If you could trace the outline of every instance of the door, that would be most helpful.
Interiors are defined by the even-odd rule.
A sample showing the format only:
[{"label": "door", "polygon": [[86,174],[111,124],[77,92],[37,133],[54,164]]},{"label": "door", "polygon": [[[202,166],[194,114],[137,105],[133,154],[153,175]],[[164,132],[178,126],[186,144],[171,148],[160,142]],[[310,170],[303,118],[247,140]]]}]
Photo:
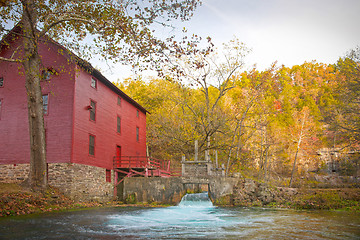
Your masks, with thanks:
[{"label": "door", "polygon": [[121,146],[118,146],[117,144],[116,149],[116,165],[118,168],[121,167],[120,161],[121,159]]}]

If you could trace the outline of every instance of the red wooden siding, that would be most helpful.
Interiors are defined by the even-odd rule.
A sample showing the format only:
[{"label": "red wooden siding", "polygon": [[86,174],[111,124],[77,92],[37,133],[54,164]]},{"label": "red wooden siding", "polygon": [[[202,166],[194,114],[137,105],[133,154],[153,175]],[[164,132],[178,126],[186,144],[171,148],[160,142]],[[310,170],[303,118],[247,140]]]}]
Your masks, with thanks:
[{"label": "red wooden siding", "polygon": [[[136,115],[137,108],[123,99],[120,106],[118,103],[118,95],[98,80],[96,89],[91,86],[92,75],[83,71],[81,71],[77,74],[75,88],[74,142],[73,163],[87,164],[105,168],[112,169],[113,165],[113,158],[116,154],[116,150],[117,146],[121,146],[123,155],[146,155],[146,114],[140,111],[138,119]],[[95,157],[88,155],[88,134],[96,135],[96,142]],[[89,120],[89,112],[88,107],[91,99],[96,102],[96,121]],[[117,116],[121,117],[121,134],[117,133]],[[136,127],[139,126],[140,132],[140,141],[136,142]]]},{"label": "red wooden siding", "polygon": [[[68,57],[61,47],[51,43],[41,43],[39,48],[44,67],[53,70],[58,73],[51,75],[49,80],[42,82],[42,94],[48,94],[48,114],[44,117],[47,140],[47,159],[48,163],[63,162],[69,162],[90,165],[109,169],[113,169],[113,158],[116,154],[117,146],[121,148],[121,154],[129,156],[137,155],[146,156],[146,111],[131,99],[119,91],[109,82],[103,76],[101,80],[97,79],[96,88],[91,87],[91,80],[93,76],[88,71],[83,69],[76,64],[68,63]],[[29,163],[29,140],[27,99],[24,76],[19,73],[20,64],[0,61],[0,75],[4,80],[3,85],[0,89],[1,108],[0,125],[0,164]],[[1,49],[0,56],[9,57],[21,41],[17,40],[12,44],[10,49]],[[89,156],[89,135],[95,136],[95,156]],[[92,99],[96,104],[96,117],[94,122],[90,120],[89,106]],[[121,117],[121,134],[117,132],[117,116]],[[139,141],[136,141],[136,127],[139,127]],[[121,98],[121,105],[117,105],[119,93]],[[140,110],[138,118],[137,110]]]},{"label": "red wooden siding", "polygon": [[[58,162],[70,162],[71,152],[72,114],[74,76],[73,72],[63,56],[57,53],[57,46],[45,44],[40,44],[40,51],[45,67],[53,67],[59,72],[58,76],[52,75],[49,81],[42,82],[42,92],[49,95],[48,110],[48,114],[44,117],[44,121],[47,134],[47,160],[49,163]],[[29,162],[29,151],[30,145],[29,140],[28,119],[27,98],[25,86],[25,77],[18,71],[23,71],[22,66],[19,64],[0,61],[0,76],[4,76],[4,87],[0,88],[0,98],[3,99],[2,114],[0,121],[0,164],[25,163]],[[3,49],[0,55],[5,57],[10,55],[13,51],[22,42],[19,39],[12,44],[10,49]]]}]

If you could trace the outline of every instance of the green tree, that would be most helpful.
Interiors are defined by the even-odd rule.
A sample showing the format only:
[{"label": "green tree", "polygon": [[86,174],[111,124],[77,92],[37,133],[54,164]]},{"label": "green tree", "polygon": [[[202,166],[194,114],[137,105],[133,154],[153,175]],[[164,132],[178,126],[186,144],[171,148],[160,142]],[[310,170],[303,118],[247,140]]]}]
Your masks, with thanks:
[{"label": "green tree", "polygon": [[[46,172],[45,135],[40,84],[41,60],[38,50],[39,40],[48,40],[48,36],[61,43],[82,56],[86,56],[97,52],[107,59],[138,65],[141,59],[150,64],[156,60],[160,60],[163,55],[170,51],[170,46],[174,46],[173,42],[165,42],[155,37],[152,28],[156,24],[167,27],[167,20],[179,18],[183,20],[188,20],[196,7],[200,4],[200,0],[179,0],[169,1],[159,0],[137,1],[127,0],[123,1],[105,0],[100,1],[90,0],[83,1],[59,0],[42,1],[38,0],[15,0],[2,2],[0,6],[0,15],[1,23],[0,28],[2,37],[10,32],[6,27],[17,22],[21,28],[21,34],[23,41],[23,48],[19,58],[1,58],[0,60],[19,62],[23,65],[26,82],[26,89],[28,97],[29,120],[31,152],[30,159],[30,172],[29,177],[31,188],[35,190],[42,190],[47,187]],[[89,40],[93,40],[91,44],[86,44]],[[6,45],[10,43],[2,42]]]},{"label": "green tree", "polygon": [[[192,80],[175,81],[168,77],[146,81],[138,80],[131,80],[123,85],[125,91],[149,110],[147,136],[149,145],[156,157],[180,160],[183,153],[189,158],[193,157],[194,145],[194,140],[198,139],[202,150],[217,150],[218,163],[226,165],[228,175],[235,172],[240,172],[267,180],[292,177],[292,186],[297,173],[317,166],[316,150],[327,145],[326,133],[328,129],[324,112],[337,105],[336,94],[338,81],[342,79],[339,71],[332,65],[323,64],[314,62],[307,62],[290,68],[283,66],[276,68],[275,64],[265,71],[260,71],[256,69],[232,75],[228,82],[220,81],[223,85],[217,85],[214,76],[202,76],[206,71],[201,72],[191,71]],[[208,146],[207,132],[211,135],[211,147]],[[193,64],[203,70],[202,65],[194,60]],[[223,95],[219,98],[221,92],[219,86],[226,90]],[[219,57],[213,61],[219,65]],[[208,111],[215,104],[214,111]]]},{"label": "green tree", "polygon": [[333,116],[333,122],[338,130],[340,135],[342,135],[348,139],[353,146],[358,145],[360,140],[360,71],[360,48],[358,47],[350,52],[345,58],[340,58],[336,65],[343,77],[338,89],[337,89],[339,94],[337,96],[338,104],[335,110],[335,114]]}]

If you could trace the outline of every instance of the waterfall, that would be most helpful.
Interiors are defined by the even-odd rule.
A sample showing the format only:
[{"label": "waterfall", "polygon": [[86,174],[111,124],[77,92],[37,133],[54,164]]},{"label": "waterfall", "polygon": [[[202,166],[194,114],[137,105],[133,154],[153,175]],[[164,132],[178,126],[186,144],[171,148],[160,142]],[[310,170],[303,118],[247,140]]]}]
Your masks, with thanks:
[{"label": "waterfall", "polygon": [[181,207],[199,207],[204,208],[213,207],[213,205],[210,199],[209,200],[208,192],[204,192],[202,193],[186,194],[182,199],[178,206]]}]

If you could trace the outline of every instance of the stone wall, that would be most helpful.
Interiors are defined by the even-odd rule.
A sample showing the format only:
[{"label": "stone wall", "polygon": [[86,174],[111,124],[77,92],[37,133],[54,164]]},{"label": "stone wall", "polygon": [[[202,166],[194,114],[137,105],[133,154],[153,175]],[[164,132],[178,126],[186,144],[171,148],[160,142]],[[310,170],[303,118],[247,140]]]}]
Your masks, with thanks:
[{"label": "stone wall", "polygon": [[28,177],[29,171],[29,164],[8,164],[6,165],[0,165],[0,181],[3,182],[16,182],[23,181]]},{"label": "stone wall", "polygon": [[209,181],[209,194],[211,199],[214,204],[219,205],[230,205],[231,203],[231,197],[233,193],[234,189],[234,187],[237,183],[238,182],[238,178],[223,177],[212,177]]},{"label": "stone wall", "polygon": [[202,161],[183,161],[182,164],[182,176],[185,177],[189,177],[187,176],[194,177],[206,177],[210,175],[211,167],[211,163]]},{"label": "stone wall", "polygon": [[[105,201],[110,201],[113,197],[113,184],[106,181],[106,170],[102,168],[91,166],[79,164],[74,164],[63,163],[59,164],[54,164],[53,168],[49,163],[49,184],[58,188],[63,191],[69,196],[73,199],[79,201],[87,201],[92,200],[104,202]],[[111,179],[113,182],[113,172]]]},{"label": "stone wall", "polygon": [[251,205],[255,203],[262,206],[270,203],[271,202],[279,201],[279,196],[278,192],[274,189],[270,188],[267,184],[258,182],[254,180],[246,178],[240,178],[234,187],[232,199],[232,204],[236,206],[247,206]]},{"label": "stone wall", "polygon": [[[231,204],[230,198],[232,195],[234,187],[239,180],[236,178],[217,177],[205,178],[186,178],[182,177],[160,178],[145,178],[140,177],[136,178],[124,178],[122,191],[117,192],[119,199],[128,203],[144,202],[148,203],[155,202],[174,205],[179,203],[187,191],[192,192],[197,192],[202,190],[209,191],[210,199],[216,204],[224,204],[228,205]],[[226,197],[226,202],[223,201]]]},{"label": "stone wall", "polygon": [[[80,164],[66,163],[50,163],[48,166],[48,179],[49,185],[57,188],[68,196],[77,201],[89,201],[93,200],[100,201],[110,201],[113,197],[113,183],[106,182],[106,170],[102,168]],[[10,165],[0,165],[0,181],[7,182],[16,182],[25,180],[28,176],[29,170],[29,164],[18,164],[16,165],[12,164]],[[113,171],[111,171],[111,180],[113,181],[114,177],[113,176]]]},{"label": "stone wall", "polygon": [[185,195],[186,191],[180,177],[162,178],[154,178],[135,177],[131,178],[124,178],[123,193],[119,192],[118,195],[119,199],[129,203],[144,202],[148,203],[155,202],[174,205],[180,202],[182,197]]}]

